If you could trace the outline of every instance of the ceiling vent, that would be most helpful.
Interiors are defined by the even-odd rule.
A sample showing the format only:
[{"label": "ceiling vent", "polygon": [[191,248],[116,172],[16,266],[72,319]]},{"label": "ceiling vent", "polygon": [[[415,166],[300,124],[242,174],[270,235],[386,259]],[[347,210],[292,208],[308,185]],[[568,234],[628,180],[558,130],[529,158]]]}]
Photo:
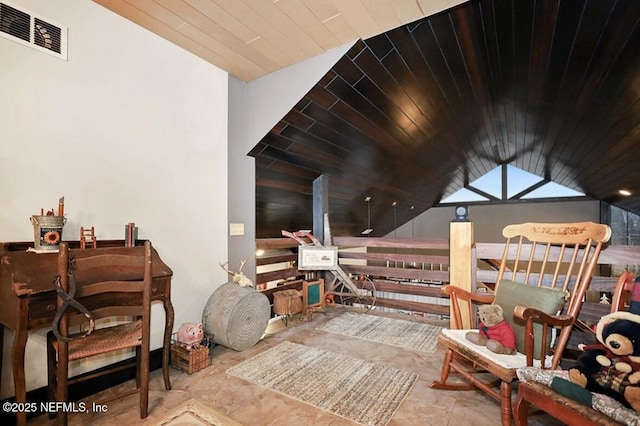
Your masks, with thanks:
[{"label": "ceiling vent", "polygon": [[0,1],[0,36],[55,56],[63,60],[67,60],[67,28],[59,25],[48,19],[37,15],[17,6],[4,1]]}]

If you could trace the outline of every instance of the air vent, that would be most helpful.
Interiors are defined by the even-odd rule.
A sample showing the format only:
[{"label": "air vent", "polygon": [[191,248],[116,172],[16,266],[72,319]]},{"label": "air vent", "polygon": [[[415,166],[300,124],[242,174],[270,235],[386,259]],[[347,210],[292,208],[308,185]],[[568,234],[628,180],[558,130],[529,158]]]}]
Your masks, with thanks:
[{"label": "air vent", "polygon": [[65,60],[67,59],[67,28],[59,25],[48,19],[34,14],[20,7],[1,0],[0,5],[0,36],[44,52]]}]

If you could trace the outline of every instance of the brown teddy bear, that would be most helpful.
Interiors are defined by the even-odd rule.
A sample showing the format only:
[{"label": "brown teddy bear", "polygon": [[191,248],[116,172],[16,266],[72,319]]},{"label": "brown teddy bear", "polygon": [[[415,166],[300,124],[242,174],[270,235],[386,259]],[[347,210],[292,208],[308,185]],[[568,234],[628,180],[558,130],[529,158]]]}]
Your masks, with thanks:
[{"label": "brown teddy bear", "polygon": [[479,328],[478,332],[470,331],[465,334],[466,339],[477,345],[485,346],[494,353],[511,355],[517,353],[514,328],[504,319],[502,306],[494,304],[488,304],[482,305],[478,308],[478,316],[480,320]]},{"label": "brown teddy bear", "polygon": [[640,411],[640,314],[623,311],[619,311],[603,316],[597,324],[597,335],[598,343],[591,345],[578,345],[584,352],[580,355],[575,366],[569,369],[569,380],[574,383],[590,391],[607,395],[617,400],[636,411]]}]

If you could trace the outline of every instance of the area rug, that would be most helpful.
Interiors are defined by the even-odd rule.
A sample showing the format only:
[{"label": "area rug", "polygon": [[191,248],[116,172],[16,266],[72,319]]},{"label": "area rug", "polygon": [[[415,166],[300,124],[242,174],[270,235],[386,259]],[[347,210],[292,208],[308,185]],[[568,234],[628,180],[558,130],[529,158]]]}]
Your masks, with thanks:
[{"label": "area rug", "polygon": [[228,374],[260,385],[339,416],[364,425],[383,426],[390,420],[418,378],[417,374],[378,364],[321,349],[290,342],[283,342],[227,370]]},{"label": "area rug", "polygon": [[190,399],[179,406],[175,409],[161,421],[156,426],[242,426],[242,424],[219,412],[209,407],[204,403],[196,399]]},{"label": "area rug", "polygon": [[437,345],[437,336],[443,328],[441,327],[425,323],[367,314],[346,312],[320,326],[318,330],[346,336],[359,338],[389,345],[431,353],[435,352]]}]

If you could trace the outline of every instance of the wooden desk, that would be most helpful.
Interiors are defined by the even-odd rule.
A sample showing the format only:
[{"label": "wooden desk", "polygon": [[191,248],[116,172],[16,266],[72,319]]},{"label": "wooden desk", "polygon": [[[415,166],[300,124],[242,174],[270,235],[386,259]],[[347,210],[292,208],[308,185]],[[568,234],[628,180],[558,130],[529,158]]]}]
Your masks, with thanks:
[{"label": "wooden desk", "polygon": [[[16,402],[26,402],[26,385],[24,365],[26,344],[29,330],[48,326],[52,323],[56,308],[56,295],[54,279],[57,274],[57,252],[40,254],[25,251],[30,247],[34,247],[32,243],[0,243],[0,252],[2,256],[0,267],[0,307],[0,365],[2,364],[4,326],[14,331],[12,350],[12,363]],[[171,284],[172,270],[162,261],[154,247],[153,252],[153,279],[152,300],[162,302],[165,310],[165,324],[163,346],[163,359],[162,364],[165,386],[167,390],[171,389],[169,371],[170,342],[174,319],[174,311],[171,302]],[[141,250],[142,247],[125,248],[123,240],[100,241],[97,249],[79,249],[79,242],[69,242],[72,254],[78,258],[100,251],[104,252]],[[25,425],[27,420],[26,413],[18,413],[18,425]],[[76,278],[81,282],[80,270]]]}]

